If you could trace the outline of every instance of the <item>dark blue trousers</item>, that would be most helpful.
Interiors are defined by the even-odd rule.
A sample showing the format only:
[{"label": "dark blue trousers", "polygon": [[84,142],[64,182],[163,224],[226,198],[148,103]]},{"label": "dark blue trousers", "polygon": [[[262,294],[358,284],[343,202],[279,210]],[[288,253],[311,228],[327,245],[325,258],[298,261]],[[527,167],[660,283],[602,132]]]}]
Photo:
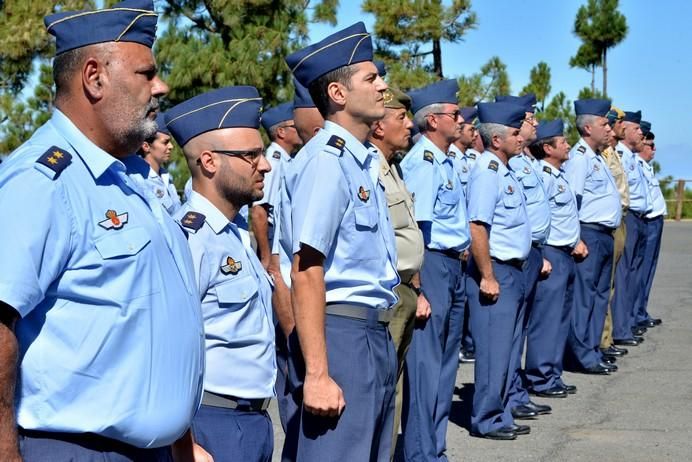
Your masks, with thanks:
[{"label": "dark blue trousers", "polygon": [[655,274],[660,251],[664,220],[663,215],[652,219],[645,220],[645,231],[646,240],[644,258],[642,271],[643,281],[642,279],[644,289],[637,300],[636,307],[636,315],[635,322],[640,323],[646,321],[651,318],[648,312],[648,302]]},{"label": "dark blue trousers", "polygon": [[492,262],[493,271],[501,290],[497,301],[491,302],[480,295],[480,275],[472,259],[469,265],[469,274],[467,280],[467,291],[471,317],[471,332],[474,340],[476,356],[475,369],[475,388],[471,421],[471,430],[475,433],[484,434],[514,424],[511,412],[507,406],[509,389],[516,365],[513,360],[512,349],[516,334],[519,310],[524,301],[524,291],[525,278],[521,269],[496,261]]},{"label": "dark blue trousers", "polygon": [[420,274],[422,291],[430,303],[432,314],[426,323],[416,324],[406,360],[406,373],[404,385],[404,400],[402,419],[405,460],[410,461],[446,461],[446,434],[456,378],[464,315],[465,283],[460,260],[435,251],[426,250]]},{"label": "dark blue trousers", "polygon": [[568,340],[568,356],[577,367],[586,368],[594,366],[603,359],[599,348],[607,311],[614,252],[614,240],[612,234],[581,225],[581,238],[587,246],[589,254],[586,259],[576,264],[576,274],[573,312]]},{"label": "dark blue trousers", "polygon": [[331,315],[327,315],[325,324],[329,373],[332,378],[342,389],[346,404],[344,411],[338,418],[316,416],[302,408],[297,448],[297,462],[317,462],[388,461],[390,457],[394,415],[395,391],[397,376],[397,357],[395,348],[386,325],[379,323]]},{"label": "dark blue trousers", "polygon": [[273,428],[271,420],[267,412],[245,411],[202,405],[193,419],[192,430],[195,441],[213,456],[214,462],[271,462],[273,449]]},{"label": "dark blue trousers", "polygon": [[172,462],[170,448],[142,449],[95,435],[87,434],[78,434],[35,432],[20,430],[19,446],[22,457],[25,462],[160,462]]},{"label": "dark blue trousers", "polygon": [[542,255],[552,264],[552,272],[547,278],[538,281],[533,306],[528,323],[526,362],[525,370],[528,387],[536,391],[543,391],[563,385],[561,378],[563,370],[563,356],[569,330],[573,306],[573,295],[576,267],[570,248],[545,245]]},{"label": "dark blue trousers", "polygon": [[530,400],[527,390],[525,372],[521,366],[524,349],[524,345],[528,334],[528,320],[531,316],[534,304],[536,288],[543,262],[543,258],[542,251],[536,247],[532,247],[525,263],[523,271],[525,282],[525,297],[518,314],[518,320],[513,338],[512,353],[512,360],[515,367],[509,391],[507,406],[510,412],[512,408],[520,405],[527,404]]},{"label": "dark blue trousers", "polygon": [[615,276],[614,295],[612,305],[613,333],[613,339],[621,340],[634,338],[631,330],[635,323],[636,301],[640,299],[644,291],[643,269],[646,240],[646,223],[633,213],[629,213],[625,216],[627,232],[623,254],[616,267]]}]

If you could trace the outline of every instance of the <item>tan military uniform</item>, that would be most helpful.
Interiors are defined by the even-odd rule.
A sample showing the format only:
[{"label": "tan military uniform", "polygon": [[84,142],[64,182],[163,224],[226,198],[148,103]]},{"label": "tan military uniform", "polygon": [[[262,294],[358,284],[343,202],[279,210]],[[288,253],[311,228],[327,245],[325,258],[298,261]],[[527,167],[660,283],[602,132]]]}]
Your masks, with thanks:
[{"label": "tan military uniform", "polygon": [[395,289],[400,299],[394,307],[393,317],[389,325],[390,332],[397,351],[398,361],[398,369],[392,451],[396,448],[396,443],[401,415],[403,389],[402,382],[403,363],[412,338],[417,304],[417,295],[409,285],[412,277],[419,272],[423,261],[424,243],[422,234],[416,223],[413,208],[413,200],[397,170],[389,165],[383,154],[380,151],[380,164],[379,180],[384,186],[391,222],[394,229],[398,259],[397,267],[402,283]]},{"label": "tan military uniform", "polygon": [[[611,275],[610,291],[608,309],[601,340],[600,348],[606,349],[613,344],[612,331],[613,333],[611,305],[614,293],[614,282],[615,270],[618,262],[623,253],[624,249],[626,234],[625,220],[623,215],[621,223],[614,233],[614,260]],[[613,147],[608,147],[602,153],[604,160],[615,180],[616,185],[620,194],[624,215],[629,207],[629,191],[627,177],[622,166],[620,157]]]}]

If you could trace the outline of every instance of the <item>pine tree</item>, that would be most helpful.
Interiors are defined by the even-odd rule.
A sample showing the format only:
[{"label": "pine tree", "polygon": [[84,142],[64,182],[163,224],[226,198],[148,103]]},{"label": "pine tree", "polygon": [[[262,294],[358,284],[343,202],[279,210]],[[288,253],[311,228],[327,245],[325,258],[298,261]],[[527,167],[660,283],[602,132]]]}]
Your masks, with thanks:
[{"label": "pine tree", "polygon": [[521,94],[532,93],[536,95],[538,106],[541,111],[545,109],[545,102],[552,89],[551,84],[551,70],[547,63],[541,61],[530,70],[530,82],[522,89]]}]

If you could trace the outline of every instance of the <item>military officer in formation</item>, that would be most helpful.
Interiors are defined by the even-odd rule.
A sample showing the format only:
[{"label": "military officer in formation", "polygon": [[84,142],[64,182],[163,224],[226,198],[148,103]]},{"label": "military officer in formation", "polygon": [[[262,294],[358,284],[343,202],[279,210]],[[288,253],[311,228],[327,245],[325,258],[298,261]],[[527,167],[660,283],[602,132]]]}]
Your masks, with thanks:
[{"label": "military officer in formation", "polygon": [[[514,420],[549,412],[550,407],[533,403],[527,395],[561,399],[577,391],[562,378],[564,368],[600,375],[616,372],[617,345],[639,345],[638,335],[662,322],[650,316],[647,305],[660,245],[666,206],[650,163],[655,153],[654,134],[639,112],[618,113],[606,100],[575,101],[580,140],[570,152],[560,120],[535,125],[535,96],[500,96],[497,102],[459,108],[457,80],[443,80],[406,94],[385,84],[385,68],[373,62],[372,37],[360,22],[285,57],[294,78],[295,99],[266,111],[261,121],[272,143],[265,151],[259,132],[262,100],[255,87],[239,86],[210,90],[159,114],[159,100],[169,90],[157,76],[152,51],[157,19],[151,0],[125,0],[111,7],[93,11],[64,11],[45,18],[46,30],[56,38],[54,115],[0,167],[0,208],[14,218],[4,225],[0,317],[0,452],[7,461],[92,460],[154,461],[271,460],[275,442],[267,407],[276,396],[286,437],[282,461],[387,461],[393,458],[401,418],[404,459],[412,461],[447,461],[445,440],[461,348],[476,358],[471,434],[509,441],[532,430]],[[180,145],[192,175],[181,209],[163,168],[170,136]],[[625,215],[627,230],[622,259],[614,267],[613,234]],[[610,292],[613,285],[613,345],[603,345]],[[252,248],[246,210],[251,205],[259,256]],[[627,202],[616,177],[626,179]],[[413,127],[421,133],[410,150]]]}]

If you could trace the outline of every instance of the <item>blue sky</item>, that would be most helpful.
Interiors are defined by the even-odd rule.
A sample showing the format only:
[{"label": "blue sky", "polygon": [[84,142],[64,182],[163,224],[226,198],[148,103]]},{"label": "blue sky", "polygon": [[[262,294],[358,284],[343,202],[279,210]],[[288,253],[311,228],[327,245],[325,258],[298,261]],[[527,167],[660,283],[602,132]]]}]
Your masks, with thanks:
[{"label": "blue sky", "polygon": [[[692,28],[688,25],[692,14],[692,2],[683,0],[665,0],[657,2],[645,2],[641,0],[621,0],[620,10],[626,16],[629,28],[628,36],[620,45],[610,51],[608,58],[608,92],[615,105],[625,110],[642,110],[643,118],[651,122],[656,135],[657,157],[664,175],[692,179],[692,140],[687,129],[689,118],[687,111],[692,109],[692,59],[689,46],[692,41]],[[495,54],[508,66],[513,92],[518,93],[528,81],[530,69],[539,61],[546,61],[551,69],[553,94],[563,90],[573,102],[581,88],[590,85],[590,73],[569,67],[568,60],[576,51],[580,42],[571,32],[577,9],[587,0],[474,0],[471,7],[478,15],[478,28],[467,33],[464,42],[457,44],[443,43],[443,68],[446,78],[475,73]],[[316,41],[339,29],[362,19],[370,29],[375,18],[362,12],[359,1],[341,1],[338,26],[313,25],[310,31],[311,40]],[[596,86],[601,88],[601,72],[598,68]]]}]

